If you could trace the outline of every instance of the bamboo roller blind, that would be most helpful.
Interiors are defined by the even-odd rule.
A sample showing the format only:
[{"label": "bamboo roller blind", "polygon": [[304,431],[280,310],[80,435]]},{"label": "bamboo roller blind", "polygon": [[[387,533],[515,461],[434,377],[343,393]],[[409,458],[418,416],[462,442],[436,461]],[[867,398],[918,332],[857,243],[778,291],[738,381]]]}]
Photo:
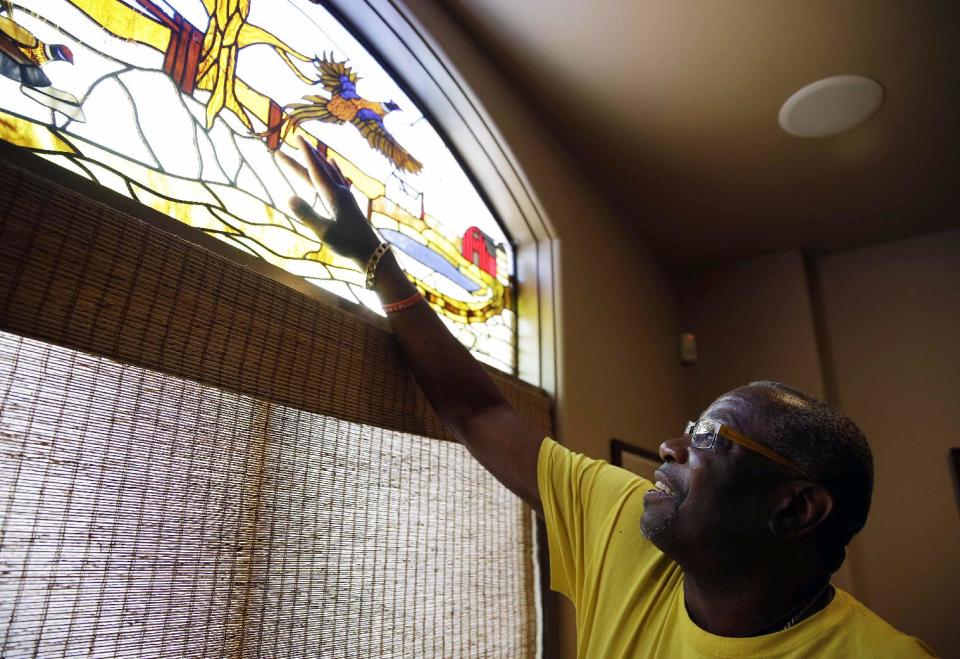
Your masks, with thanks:
[{"label": "bamboo roller blind", "polygon": [[[531,514],[493,479],[449,436],[411,379],[389,333],[342,309],[331,307],[200,247],[0,160],[0,656],[129,656],[516,657],[535,655],[537,631]],[[542,392],[498,373],[491,373],[514,404],[549,432],[549,404]]]}]

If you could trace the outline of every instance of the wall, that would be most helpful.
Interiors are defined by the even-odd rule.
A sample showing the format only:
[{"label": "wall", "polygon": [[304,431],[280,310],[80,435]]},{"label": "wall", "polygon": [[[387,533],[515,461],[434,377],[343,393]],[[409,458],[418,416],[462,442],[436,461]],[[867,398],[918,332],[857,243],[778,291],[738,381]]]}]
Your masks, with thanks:
[{"label": "wall", "polygon": [[678,292],[683,330],[695,333],[699,352],[698,362],[685,367],[688,408],[688,416],[694,418],[722,393],[757,379],[778,380],[820,398],[824,397],[824,387],[803,260],[799,252],[795,250],[738,261],[720,262],[710,268],[678,274],[679,283]]},{"label": "wall", "polygon": [[[557,282],[554,294],[558,324],[556,414],[557,438],[573,449],[595,457],[609,458],[609,440],[616,436],[654,449],[683,423],[685,393],[676,347],[677,313],[669,278],[631,224],[618,216],[582,174],[573,154],[544,127],[543,122],[441,8],[426,0],[406,3],[456,68],[486,111],[526,176],[547,215],[554,234],[554,274]],[[575,658],[575,634],[572,611],[565,599],[556,596],[553,605],[561,608],[556,629],[549,631],[548,657]]]},{"label": "wall", "polygon": [[956,607],[960,590],[960,523],[958,493],[948,471],[948,448],[960,446],[957,424],[960,396],[960,230],[822,257],[817,264],[839,406],[858,422],[870,440],[875,460],[876,485],[870,518],[858,541],[853,567],[858,596],[871,608],[896,626],[927,641],[941,656],[960,656],[960,634]]},{"label": "wall", "polygon": [[[406,3],[471,88],[526,177],[547,216],[554,235],[554,272],[557,282],[554,298],[559,320],[557,411],[557,428],[566,444],[593,456],[608,456],[610,436],[629,438],[655,448],[683,416],[684,389],[676,345],[677,310],[668,271],[661,267],[632,223],[619,216],[583,174],[567,145],[560,143],[506,79],[440,7],[426,0]],[[651,434],[638,437],[641,426]]]}]

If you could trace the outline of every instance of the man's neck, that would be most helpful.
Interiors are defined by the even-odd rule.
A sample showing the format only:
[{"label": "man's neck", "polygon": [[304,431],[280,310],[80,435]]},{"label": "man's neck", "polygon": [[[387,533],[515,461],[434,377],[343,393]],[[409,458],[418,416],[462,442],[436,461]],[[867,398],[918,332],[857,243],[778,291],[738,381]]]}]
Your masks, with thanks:
[{"label": "man's neck", "polygon": [[[684,597],[688,614],[701,629],[720,636],[743,637],[772,633],[784,628],[791,619],[799,613],[805,618],[823,608],[831,599],[824,590],[829,578],[820,574],[801,580],[792,574],[772,575],[768,573],[726,582],[708,578],[699,578],[685,571],[684,584]],[[812,603],[804,612],[804,607]]]}]

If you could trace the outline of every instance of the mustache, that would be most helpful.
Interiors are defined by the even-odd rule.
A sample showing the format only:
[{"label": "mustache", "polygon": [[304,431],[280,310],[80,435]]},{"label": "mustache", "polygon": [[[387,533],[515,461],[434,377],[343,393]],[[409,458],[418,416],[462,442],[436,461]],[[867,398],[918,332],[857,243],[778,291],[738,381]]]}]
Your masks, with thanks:
[{"label": "mustache", "polygon": [[681,485],[683,482],[672,463],[664,462],[655,472],[655,477],[663,480],[670,489],[679,494],[686,495],[686,488]]}]

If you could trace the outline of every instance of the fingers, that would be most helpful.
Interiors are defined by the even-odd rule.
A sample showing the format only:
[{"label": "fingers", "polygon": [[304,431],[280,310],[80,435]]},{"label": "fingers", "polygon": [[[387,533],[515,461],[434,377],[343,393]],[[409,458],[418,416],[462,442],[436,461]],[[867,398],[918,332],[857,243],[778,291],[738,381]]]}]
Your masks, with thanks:
[{"label": "fingers", "polygon": [[332,158],[328,156],[327,161],[339,179],[339,183],[346,186],[348,183],[346,178],[339,167],[338,163]]},{"label": "fingers", "polygon": [[320,157],[319,153],[300,135],[298,139],[299,146],[305,157],[307,170],[311,180],[316,188],[332,200],[335,195],[335,185],[337,181],[328,162],[324,159]]},{"label": "fingers", "polygon": [[326,242],[326,234],[330,227],[334,225],[333,221],[319,215],[308,202],[298,196],[293,196],[288,201],[291,211],[313,231],[321,242]]},{"label": "fingers", "polygon": [[[311,180],[307,169],[294,158],[279,150],[274,153],[276,161],[288,181],[293,188],[293,193],[303,198],[313,201],[318,194]],[[328,207],[324,209],[329,213]]]},{"label": "fingers", "polygon": [[[315,149],[302,137],[298,137],[299,147],[306,157],[308,164],[312,161],[321,169],[321,173],[326,175],[335,183],[342,186],[348,187],[349,183],[336,161],[331,157],[321,158]],[[285,165],[307,182],[313,184],[309,170],[284,152],[279,150],[274,153],[281,161]]]},{"label": "fingers", "polygon": [[299,177],[309,184],[312,184],[309,174],[306,168],[286,153],[279,150],[275,152],[276,157],[287,167]]}]

